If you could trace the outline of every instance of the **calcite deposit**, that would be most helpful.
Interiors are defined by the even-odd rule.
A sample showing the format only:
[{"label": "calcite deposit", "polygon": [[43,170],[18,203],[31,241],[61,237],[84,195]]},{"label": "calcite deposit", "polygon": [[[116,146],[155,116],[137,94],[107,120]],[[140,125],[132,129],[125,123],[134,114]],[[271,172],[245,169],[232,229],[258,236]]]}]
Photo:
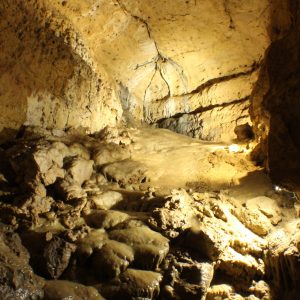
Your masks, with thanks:
[{"label": "calcite deposit", "polygon": [[[235,126],[251,123],[249,109],[252,104],[252,94],[258,82],[260,72],[264,64],[264,56],[271,43],[284,36],[292,24],[289,1],[266,0],[240,1],[228,0],[224,1],[214,0],[165,1],[159,4],[153,0],[113,0],[103,1],[93,0],[53,1],[49,0],[15,1],[1,0],[0,40],[2,47],[0,62],[3,71],[0,80],[1,85],[0,100],[1,109],[5,111],[0,120],[1,128],[17,128],[24,123],[51,128],[86,127],[91,132],[125,121],[130,124],[148,123],[207,140],[221,141],[233,139]],[[215,117],[214,123],[208,121]]]},{"label": "calcite deposit", "polygon": [[298,299],[300,292],[300,203],[299,74],[300,2],[295,0],[163,0],[0,0],[0,299],[33,300],[160,299],[165,300],[204,299]]},{"label": "calcite deposit", "polygon": [[[288,299],[299,292],[299,248],[300,224],[293,206],[295,201],[274,191],[266,176],[262,173],[257,184],[247,184],[247,172],[261,172],[260,168],[254,166],[243,152],[231,153],[226,145],[205,143],[161,129],[140,129],[108,128],[97,134],[87,135],[74,131],[60,133],[29,126],[18,139],[2,145],[1,153],[8,163],[1,165],[1,192],[0,211],[2,248],[1,252],[0,293],[1,299],[67,299],[193,299]],[[179,167],[173,159],[174,152],[179,159],[193,160],[194,151],[203,157],[201,161],[186,169]],[[223,167],[225,171],[221,182],[218,174]],[[107,164],[99,164],[102,152]],[[167,164],[174,174],[165,171]],[[128,153],[125,160],[120,152]],[[261,178],[266,182],[261,185]],[[159,142],[163,137],[164,143]]]}]

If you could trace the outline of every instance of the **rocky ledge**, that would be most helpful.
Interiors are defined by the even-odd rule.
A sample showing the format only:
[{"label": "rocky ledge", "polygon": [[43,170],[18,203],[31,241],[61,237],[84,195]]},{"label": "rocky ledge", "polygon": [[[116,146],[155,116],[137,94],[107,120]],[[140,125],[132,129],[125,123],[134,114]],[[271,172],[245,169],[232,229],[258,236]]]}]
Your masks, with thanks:
[{"label": "rocky ledge", "polygon": [[[138,139],[130,130],[110,128],[89,136],[77,131],[63,132],[26,128],[15,141],[3,144],[1,149],[0,216],[1,220],[0,233],[1,244],[0,267],[0,299],[9,299],[198,299],[294,299],[299,288],[300,274],[299,270],[300,238],[299,208],[297,202],[286,195],[275,193],[271,189],[258,197],[235,197],[231,192],[232,182],[224,189],[213,190],[213,185],[191,188],[159,189],[159,179],[163,185],[165,179],[159,176],[161,170],[154,164],[152,170],[149,162],[138,158],[137,152],[141,151]],[[205,152],[212,168],[218,165],[218,159],[227,161],[236,171],[242,166],[249,168],[250,162],[238,154],[234,157],[224,147],[214,152]],[[158,151],[170,155],[165,144],[156,145],[156,151],[148,149],[148,157],[152,152],[155,162]],[[155,136],[168,134],[163,130],[156,130]],[[187,156],[192,152],[185,146],[182,151]],[[191,138],[189,147],[195,147],[195,143]],[[151,139],[148,131],[148,148]]]}]

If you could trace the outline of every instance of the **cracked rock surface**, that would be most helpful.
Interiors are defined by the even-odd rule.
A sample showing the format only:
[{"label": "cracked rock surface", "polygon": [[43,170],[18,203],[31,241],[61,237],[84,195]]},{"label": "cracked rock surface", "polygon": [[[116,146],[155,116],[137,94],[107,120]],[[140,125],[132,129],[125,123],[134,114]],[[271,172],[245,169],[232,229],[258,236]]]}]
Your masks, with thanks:
[{"label": "cracked rock surface", "polygon": [[[4,45],[0,55],[1,75],[0,107],[5,113],[0,116],[0,128],[17,128],[23,124],[62,129],[73,127],[85,127],[88,132],[95,132],[109,125],[114,125],[124,121],[130,124],[144,122],[210,141],[227,141],[233,139],[236,126],[251,124],[249,108],[252,104],[252,95],[259,78],[266,49],[289,29],[291,22],[288,1],[262,0],[245,1],[225,0],[197,0],[179,1],[169,0],[158,3],[154,0],[71,0],[49,0],[17,1],[1,0],[0,43]],[[218,121],[213,123],[208,121],[217,117]]]},{"label": "cracked rock surface", "polygon": [[[248,160],[246,153],[231,153],[226,145],[203,142],[173,133],[164,129],[138,129],[108,128],[94,135],[85,135],[75,130],[58,134],[29,126],[18,139],[2,145],[1,150],[8,163],[1,165],[0,196],[0,237],[1,241],[0,278],[0,296],[4,299],[142,299],[294,299],[299,291],[300,224],[295,199],[274,191],[267,177]],[[132,162],[147,181],[128,180],[128,161]],[[113,166],[118,178],[107,174],[107,166]],[[108,163],[103,166],[98,165],[102,153]],[[129,159],[118,155],[121,151],[129,153]],[[203,157],[196,163],[193,157],[195,153]],[[16,167],[21,160],[26,167]],[[174,160],[175,153],[181,163]],[[111,156],[106,150],[109,144]]]}]

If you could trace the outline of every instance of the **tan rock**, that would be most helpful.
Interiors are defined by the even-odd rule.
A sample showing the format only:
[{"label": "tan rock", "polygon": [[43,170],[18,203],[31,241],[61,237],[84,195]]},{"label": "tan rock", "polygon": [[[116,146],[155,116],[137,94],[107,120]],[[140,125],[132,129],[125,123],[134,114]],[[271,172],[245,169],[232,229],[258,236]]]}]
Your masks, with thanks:
[{"label": "tan rock", "polygon": [[126,270],[129,265],[134,259],[134,253],[133,249],[129,246],[123,243],[119,242],[110,240],[105,243],[101,249],[96,249],[93,254],[92,260],[95,274],[99,274],[100,278],[111,279],[117,277]]},{"label": "tan rock", "polygon": [[44,291],[45,291],[44,300],[59,300],[70,297],[75,300],[85,299],[96,300],[105,300],[98,292],[95,288],[82,285],[82,284],[72,282],[64,280],[49,280],[51,281],[46,281]]},{"label": "tan rock", "polygon": [[91,201],[95,204],[96,208],[100,209],[104,209],[107,210],[113,208],[124,199],[122,194],[116,191],[108,191],[103,193],[91,196]]},{"label": "tan rock", "polygon": [[246,201],[246,207],[251,210],[256,209],[258,209],[271,220],[272,225],[277,225],[282,219],[280,209],[276,201],[276,200],[264,196],[260,196]]},{"label": "tan rock", "polygon": [[271,222],[260,210],[256,209],[249,210],[244,208],[241,208],[234,210],[234,214],[240,221],[242,223],[248,228],[255,233],[261,236],[264,236],[268,234],[272,226]]},{"label": "tan rock", "polygon": [[73,158],[67,163],[66,170],[66,177],[65,175],[66,180],[72,183],[76,184],[80,186],[82,185],[84,181],[88,180],[91,176],[93,171],[93,166],[94,162],[91,160],[87,160],[80,158]]}]

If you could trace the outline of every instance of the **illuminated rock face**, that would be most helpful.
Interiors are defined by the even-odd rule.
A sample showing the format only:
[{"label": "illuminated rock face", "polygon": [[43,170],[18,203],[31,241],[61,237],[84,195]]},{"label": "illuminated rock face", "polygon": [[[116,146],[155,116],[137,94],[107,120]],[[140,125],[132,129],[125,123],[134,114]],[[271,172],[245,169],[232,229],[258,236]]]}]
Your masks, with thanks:
[{"label": "illuminated rock face", "polygon": [[124,120],[132,124],[148,123],[170,128],[178,132],[209,140],[228,140],[234,138],[234,127],[250,122],[248,109],[252,101],[251,95],[256,84],[264,55],[271,41],[281,36],[291,23],[285,1],[258,0],[241,2],[236,0],[224,1],[198,0],[182,1],[167,0],[160,3],[154,0],[117,0],[99,1],[93,0],[55,1],[13,1],[3,0],[0,37],[3,48],[0,58],[2,68],[1,77],[0,103],[2,112],[0,120],[0,127],[18,127],[24,123],[38,125],[51,128],[86,127],[95,132],[107,125],[114,125]]}]

